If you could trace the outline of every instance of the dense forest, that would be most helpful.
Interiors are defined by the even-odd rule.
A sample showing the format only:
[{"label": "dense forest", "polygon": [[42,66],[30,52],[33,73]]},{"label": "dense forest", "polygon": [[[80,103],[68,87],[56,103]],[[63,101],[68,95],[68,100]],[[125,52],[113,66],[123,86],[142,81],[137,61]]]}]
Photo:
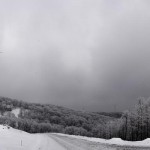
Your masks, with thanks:
[{"label": "dense forest", "polygon": [[150,98],[146,99],[142,97],[140,98],[138,98],[137,104],[130,110],[124,111],[122,114],[121,118],[112,121],[112,120],[107,122],[107,123],[104,130],[100,127],[98,131],[99,131],[97,137],[105,138],[109,139],[114,137],[118,137],[125,140],[134,141],[138,141],[143,140],[147,138],[150,138]]},{"label": "dense forest", "polygon": [[[0,123],[3,124],[8,124],[8,125],[13,127],[19,129],[32,133],[45,132],[59,132],[68,134],[72,134],[88,136],[98,136],[95,133],[99,127],[100,125],[104,127],[105,127],[108,121],[112,120],[112,121],[117,119],[115,117],[111,117],[108,115],[103,115],[96,113],[93,112],[77,111],[70,109],[53,105],[47,104],[43,104],[29,103],[8,98],[4,97],[0,97],[0,114],[1,112]],[[20,109],[19,117],[15,117],[11,112],[12,110],[17,108],[21,108]]]},{"label": "dense forest", "polygon": [[[8,98],[0,97],[0,124],[6,124],[12,127],[31,133],[57,132],[69,134],[79,135],[109,139],[114,137],[118,137],[127,140],[135,141],[136,140],[142,140],[150,136],[150,99],[139,98],[137,103],[132,110],[123,112],[124,113],[118,112],[109,113],[103,112],[93,112],[77,111],[70,109],[58,106],[46,104],[29,103]],[[11,111],[19,108],[20,112],[17,118]]]}]

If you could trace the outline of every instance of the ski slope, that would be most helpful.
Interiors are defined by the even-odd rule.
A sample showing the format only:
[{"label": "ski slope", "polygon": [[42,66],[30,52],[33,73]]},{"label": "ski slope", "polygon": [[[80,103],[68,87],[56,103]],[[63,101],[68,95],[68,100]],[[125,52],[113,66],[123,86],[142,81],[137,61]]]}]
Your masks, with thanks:
[{"label": "ski slope", "polygon": [[15,116],[16,117],[18,118],[19,115],[21,110],[19,109],[21,108],[18,108],[14,109],[10,112],[13,113]]}]

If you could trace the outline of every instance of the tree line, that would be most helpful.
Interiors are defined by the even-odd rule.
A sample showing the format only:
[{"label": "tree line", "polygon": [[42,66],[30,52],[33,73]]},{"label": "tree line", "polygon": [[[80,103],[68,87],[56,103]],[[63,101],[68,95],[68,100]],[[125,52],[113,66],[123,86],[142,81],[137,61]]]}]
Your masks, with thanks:
[{"label": "tree line", "polygon": [[108,139],[116,137],[120,138],[124,140],[134,141],[138,141],[143,140],[147,138],[150,138],[150,98],[146,99],[142,97],[140,98],[138,98],[137,104],[130,110],[124,111],[121,117],[121,118],[115,120],[111,120],[106,123],[106,126],[100,125],[95,129],[95,133],[96,137],[104,138]]}]

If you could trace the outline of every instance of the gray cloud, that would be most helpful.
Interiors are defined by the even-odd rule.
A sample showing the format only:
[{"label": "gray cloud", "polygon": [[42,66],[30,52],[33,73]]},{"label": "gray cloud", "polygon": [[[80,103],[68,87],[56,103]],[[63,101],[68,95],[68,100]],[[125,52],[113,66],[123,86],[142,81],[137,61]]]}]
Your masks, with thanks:
[{"label": "gray cloud", "polygon": [[85,109],[93,111],[112,111],[116,104],[119,111],[128,108],[135,103],[137,96],[143,96],[148,97],[150,92],[150,71],[149,66],[150,46],[149,42],[150,34],[149,25],[150,27],[150,20],[149,1],[143,0],[132,1],[126,0],[93,0],[95,1],[87,0],[74,1],[72,0],[37,0],[39,1],[31,0],[21,1],[17,0],[13,1],[0,1],[0,17],[1,21],[0,28],[0,49],[5,52],[0,55],[0,82],[1,86],[0,91],[0,95],[34,102],[49,103],[66,106],[77,109]]}]

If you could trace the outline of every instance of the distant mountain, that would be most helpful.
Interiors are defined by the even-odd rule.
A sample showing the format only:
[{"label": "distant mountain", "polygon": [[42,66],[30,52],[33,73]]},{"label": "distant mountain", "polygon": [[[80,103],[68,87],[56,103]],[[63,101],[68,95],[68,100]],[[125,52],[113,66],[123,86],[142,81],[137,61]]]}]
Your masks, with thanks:
[{"label": "distant mountain", "polygon": [[72,134],[91,136],[95,136],[94,132],[95,133],[98,125],[99,127],[100,125],[104,127],[107,123],[116,119],[117,117],[114,115],[108,115],[101,113],[88,112],[78,111],[70,109],[63,107],[47,104],[32,103],[28,103],[26,102],[4,97],[0,97],[0,123],[3,124],[7,124],[15,128],[23,130],[31,133],[44,132],[58,132]]},{"label": "distant mountain", "polygon": [[121,118],[123,114],[123,112],[95,112],[98,114],[111,117],[117,118]]}]

